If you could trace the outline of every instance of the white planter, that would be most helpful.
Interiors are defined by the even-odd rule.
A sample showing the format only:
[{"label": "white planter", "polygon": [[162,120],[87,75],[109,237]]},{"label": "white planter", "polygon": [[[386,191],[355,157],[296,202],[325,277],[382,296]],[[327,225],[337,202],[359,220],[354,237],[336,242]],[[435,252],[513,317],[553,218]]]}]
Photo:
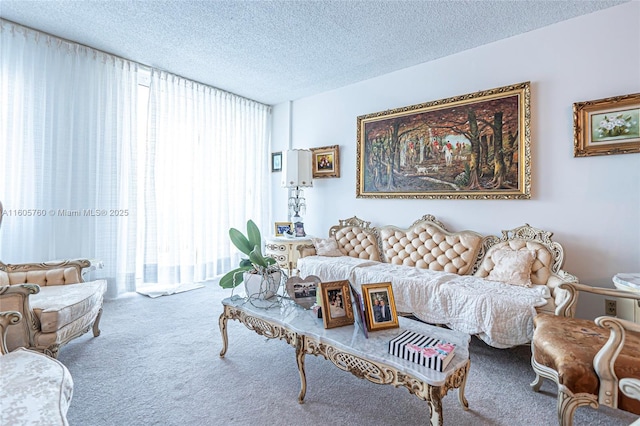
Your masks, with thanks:
[{"label": "white planter", "polygon": [[281,282],[281,272],[277,271],[264,276],[260,274],[253,274],[245,272],[243,276],[246,294],[251,299],[269,299],[275,295],[276,295]]}]

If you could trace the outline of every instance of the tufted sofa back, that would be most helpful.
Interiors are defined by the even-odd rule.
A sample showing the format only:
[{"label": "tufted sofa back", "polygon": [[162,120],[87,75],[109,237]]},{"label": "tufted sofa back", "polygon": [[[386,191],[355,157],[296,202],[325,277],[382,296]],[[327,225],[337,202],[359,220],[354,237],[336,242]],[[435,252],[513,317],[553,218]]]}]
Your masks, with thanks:
[{"label": "tufted sofa back", "polygon": [[383,261],[392,264],[412,266],[424,269],[454,273],[461,275],[471,274],[478,255],[482,248],[483,238],[480,234],[470,231],[464,231],[452,233],[436,223],[429,220],[422,220],[415,223],[407,231],[393,226],[386,226],[378,229],[382,247]]},{"label": "tufted sofa back", "polygon": [[376,235],[372,232],[357,226],[347,226],[333,230],[332,235],[337,242],[339,250],[345,255],[356,258],[380,261],[380,257]]},{"label": "tufted sofa back", "polygon": [[66,261],[9,265],[0,262],[0,285],[36,284],[42,287],[46,286],[55,285],[73,284],[83,282],[82,269],[90,266],[90,261],[78,259]]}]

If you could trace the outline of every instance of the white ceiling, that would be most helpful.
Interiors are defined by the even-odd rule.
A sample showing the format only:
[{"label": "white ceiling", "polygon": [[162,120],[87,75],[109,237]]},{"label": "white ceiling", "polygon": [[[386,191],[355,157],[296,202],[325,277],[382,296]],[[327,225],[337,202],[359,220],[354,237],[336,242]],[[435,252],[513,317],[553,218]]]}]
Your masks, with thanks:
[{"label": "white ceiling", "polygon": [[424,0],[348,0],[336,1],[288,0],[259,1],[129,0],[120,1],[38,0],[0,0],[0,16],[5,19],[225,90],[267,104],[275,104],[312,95],[449,55],[465,50],[619,4],[630,0],[587,1],[543,0],[460,1]]}]

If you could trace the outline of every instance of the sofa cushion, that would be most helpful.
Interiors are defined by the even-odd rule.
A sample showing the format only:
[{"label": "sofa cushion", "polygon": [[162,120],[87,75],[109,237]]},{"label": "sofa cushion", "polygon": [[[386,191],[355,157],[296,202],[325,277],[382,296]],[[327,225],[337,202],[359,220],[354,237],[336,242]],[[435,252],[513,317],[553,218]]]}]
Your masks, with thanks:
[{"label": "sofa cushion", "polygon": [[535,252],[526,249],[520,250],[514,250],[506,248],[495,251],[493,255],[494,266],[487,277],[488,280],[503,282],[509,284],[527,287],[531,287],[532,283],[530,278],[532,265],[535,258]]},{"label": "sofa cushion", "polygon": [[[599,380],[593,368],[593,359],[596,354],[608,340],[610,334],[609,329],[598,326],[594,321],[590,320],[562,317],[544,313],[540,313],[534,319],[535,328],[533,342],[533,352],[535,361],[558,372],[560,385],[565,385],[573,394],[586,393],[597,395]],[[615,363],[614,372],[619,379],[628,377],[640,379],[640,364],[637,357],[640,352],[640,334],[627,330],[625,334],[625,343]],[[618,407],[626,411],[640,414],[640,401],[630,398],[619,392]]]},{"label": "sofa cushion", "polygon": [[103,297],[107,288],[106,280],[98,280],[96,281],[74,284],[41,287],[40,292],[30,297],[31,307],[41,323],[41,332],[46,333],[55,332],[79,318],[88,314],[97,306],[101,306]]},{"label": "sofa cushion", "polygon": [[36,425],[68,425],[66,414],[73,394],[73,381],[67,368],[57,360],[30,350],[21,348],[0,357],[0,399],[2,406],[0,413],[0,424],[7,425],[31,424]]},{"label": "sofa cushion", "polygon": [[317,256],[337,257],[345,255],[339,250],[337,242],[334,238],[329,238],[325,239],[319,238],[313,238],[312,241],[316,251]]},{"label": "sofa cushion", "polygon": [[540,285],[547,284],[552,274],[552,269],[554,265],[554,257],[547,247],[540,243],[521,239],[513,239],[515,240],[503,241],[493,246],[487,250],[479,267],[474,275],[484,278],[487,277],[495,265],[494,253],[501,249],[520,250],[532,250],[535,254],[535,258],[531,267],[530,279],[532,284]]}]

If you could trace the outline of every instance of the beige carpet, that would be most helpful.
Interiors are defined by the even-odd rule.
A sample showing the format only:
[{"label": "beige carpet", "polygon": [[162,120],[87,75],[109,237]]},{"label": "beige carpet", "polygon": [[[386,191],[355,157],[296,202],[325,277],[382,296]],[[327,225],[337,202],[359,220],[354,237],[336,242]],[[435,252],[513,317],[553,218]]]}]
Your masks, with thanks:
[{"label": "beige carpet", "polygon": [[[94,339],[89,332],[62,348],[59,358],[70,370],[75,383],[74,393],[68,416],[71,426],[224,425],[408,425],[426,425],[428,413],[428,405],[403,389],[372,384],[338,369],[325,359],[306,356],[307,392],[304,405],[296,402],[300,384],[293,349],[283,341],[267,340],[235,321],[228,321],[229,348],[225,358],[220,358],[221,338],[217,320],[222,310],[220,300],[231,293],[209,282],[204,288],[154,299],[135,294],[106,302],[102,319],[102,334]],[[556,388],[546,381],[540,393],[533,392],[528,385],[535,378],[529,365],[530,349],[526,347],[504,350],[494,349],[474,338],[471,345],[471,365],[466,392],[471,410],[461,410],[455,390],[445,397],[443,403],[444,425],[556,425]],[[576,412],[575,425],[627,426],[637,418],[631,414],[605,408],[596,410],[584,406]]]}]

